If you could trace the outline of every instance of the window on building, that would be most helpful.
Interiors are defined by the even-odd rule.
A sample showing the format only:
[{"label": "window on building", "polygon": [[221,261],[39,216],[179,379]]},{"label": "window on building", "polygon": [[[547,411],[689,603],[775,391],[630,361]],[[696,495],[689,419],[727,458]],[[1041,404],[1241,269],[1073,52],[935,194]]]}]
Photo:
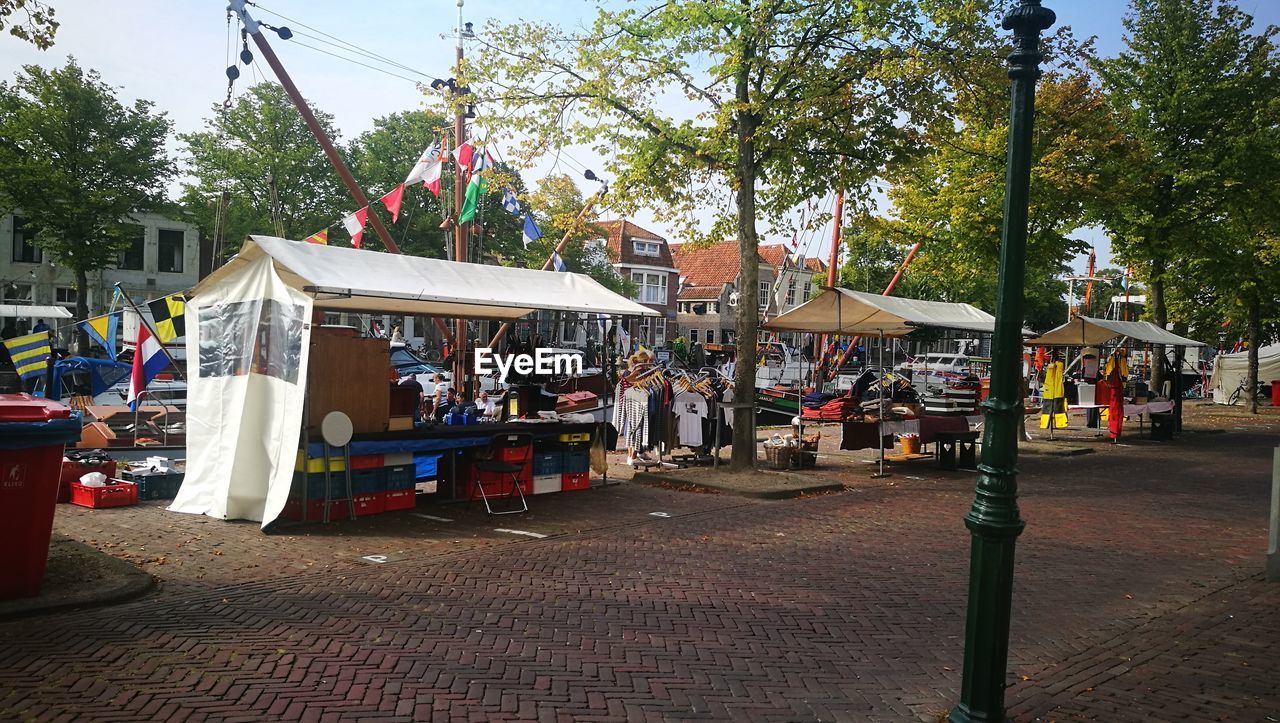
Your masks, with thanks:
[{"label": "window on building", "polygon": [[24,303],[28,304],[33,303],[34,299],[33,294],[33,285],[29,284],[22,284],[10,282],[0,282],[0,299],[7,303]]},{"label": "window on building", "polygon": [[667,288],[667,273],[632,272],[631,278],[637,289],[636,301],[648,304],[666,304],[668,299]]},{"label": "window on building", "polygon": [[795,304],[796,285],[796,280],[793,278],[789,281],[785,304],[788,308]]},{"label": "window on building", "polygon": [[769,305],[769,300],[771,288],[771,283],[767,281],[761,281],[759,284],[759,307],[762,309],[766,309]]},{"label": "window on building", "polygon": [[666,326],[667,320],[664,318],[659,318],[654,320],[654,346],[660,346],[666,343]]},{"label": "window on building", "polygon": [[162,272],[183,273],[183,255],[185,240],[185,232],[181,230],[167,229],[159,229],[158,234],[158,271]]},{"label": "window on building", "polygon": [[804,285],[804,300],[809,300],[812,295],[812,282],[806,281]]},{"label": "window on building", "polygon": [[720,310],[719,307],[719,302],[709,302],[707,310],[709,314],[718,314]]},{"label": "window on building", "polygon": [[71,287],[57,287],[55,290],[55,303],[61,305],[75,305],[78,300],[78,294],[76,289]]},{"label": "window on building", "polygon": [[649,241],[635,241],[633,246],[635,254],[641,256],[659,257],[660,253],[660,243]]},{"label": "window on building", "polygon": [[731,329],[722,329],[722,343],[727,344],[733,344],[735,336],[735,331]]},{"label": "window on building", "polygon": [[43,260],[41,252],[35,243],[36,231],[27,219],[17,216],[13,216],[12,239],[13,261],[24,263],[39,263]]},{"label": "window on building", "polygon": [[641,317],[638,323],[636,332],[634,342],[639,344],[650,345],[649,339],[650,317]]},{"label": "window on building", "polygon": [[699,341],[699,329],[689,329],[689,340],[691,344]]},{"label": "window on building", "polygon": [[129,245],[121,253],[118,268],[122,270],[135,270],[140,271],[144,269],[145,229],[141,225],[129,225],[126,232]]}]

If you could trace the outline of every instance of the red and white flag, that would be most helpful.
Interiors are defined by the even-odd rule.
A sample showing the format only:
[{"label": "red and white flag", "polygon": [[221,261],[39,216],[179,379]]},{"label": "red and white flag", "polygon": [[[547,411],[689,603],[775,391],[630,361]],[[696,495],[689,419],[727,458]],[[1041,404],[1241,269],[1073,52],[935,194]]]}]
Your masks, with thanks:
[{"label": "red and white flag", "polygon": [[127,401],[131,409],[136,410],[139,398],[149,382],[157,376],[167,365],[168,361],[158,340],[153,336],[145,323],[140,323],[134,353]]},{"label": "red and white flag", "polygon": [[352,237],[352,245],[357,249],[361,247],[362,236],[366,225],[369,209],[365,207],[346,217],[342,221],[344,227]]},{"label": "red and white flag", "polygon": [[472,163],[473,151],[473,146],[468,142],[464,142],[452,153],[460,167],[466,169],[470,169]]},{"label": "red and white flag", "polygon": [[403,199],[405,184],[402,183],[394,189],[383,196],[380,200],[387,209],[393,218],[393,223],[398,222],[398,215],[400,211]]}]

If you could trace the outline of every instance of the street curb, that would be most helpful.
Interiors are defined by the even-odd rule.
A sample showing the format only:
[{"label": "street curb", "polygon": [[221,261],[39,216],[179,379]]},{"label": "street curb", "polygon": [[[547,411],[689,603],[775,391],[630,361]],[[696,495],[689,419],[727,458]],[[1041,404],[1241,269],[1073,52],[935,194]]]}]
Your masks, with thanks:
[{"label": "street curb", "polygon": [[0,602],[0,621],[9,621],[21,618],[74,609],[104,606],[129,601],[149,592],[155,585],[155,580],[151,575],[128,563],[75,540],[63,539],[59,543],[79,548],[84,552],[102,557],[101,563],[115,583],[79,592],[53,597],[40,596]]},{"label": "street curb", "polygon": [[637,471],[633,473],[632,482],[650,486],[674,487],[720,494],[726,494],[756,499],[775,500],[793,499],[809,494],[844,491],[845,487],[842,483],[823,482],[801,487],[778,488],[759,490],[743,490],[730,486],[690,480],[684,477],[672,476],[649,472]]},{"label": "street curb", "polygon": [[1018,452],[1019,455],[1034,455],[1066,457],[1078,456],[1095,453],[1095,449],[1091,447],[1065,447],[1049,449],[1041,448],[1029,448],[1024,445],[1019,445]]}]

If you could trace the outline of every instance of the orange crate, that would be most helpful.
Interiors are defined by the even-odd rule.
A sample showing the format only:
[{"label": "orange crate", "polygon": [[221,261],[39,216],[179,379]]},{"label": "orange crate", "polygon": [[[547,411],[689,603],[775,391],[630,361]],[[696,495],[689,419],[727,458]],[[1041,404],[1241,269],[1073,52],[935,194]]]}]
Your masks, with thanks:
[{"label": "orange crate", "polygon": [[116,480],[114,484],[102,487],[90,487],[77,482],[70,482],[70,502],[76,505],[91,508],[104,508],[130,506],[138,503],[138,488],[133,483]]}]

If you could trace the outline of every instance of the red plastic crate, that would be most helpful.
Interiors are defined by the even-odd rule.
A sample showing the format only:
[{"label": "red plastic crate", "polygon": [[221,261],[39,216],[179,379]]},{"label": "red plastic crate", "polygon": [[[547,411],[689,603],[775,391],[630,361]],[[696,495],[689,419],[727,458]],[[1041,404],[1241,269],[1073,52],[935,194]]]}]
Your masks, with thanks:
[{"label": "red plastic crate", "polygon": [[[484,482],[485,493],[492,497],[501,497],[512,493],[511,475],[505,473],[477,472],[477,476]],[[531,466],[527,466],[525,470],[517,474],[517,481],[523,494],[527,496],[533,494]],[[479,485],[474,481],[469,481],[466,494],[468,499],[481,499]]]},{"label": "red plastic crate", "polygon": [[76,505],[95,509],[104,508],[130,506],[138,503],[138,493],[136,485],[118,480],[116,484],[100,487],[89,487],[76,482],[70,483],[70,502]]},{"label": "red plastic crate", "polygon": [[355,504],[357,517],[364,517],[382,513],[386,511],[386,500],[385,493],[380,492],[376,493],[361,494],[353,497]]},{"label": "red plastic crate", "polygon": [[531,461],[533,456],[531,448],[527,445],[519,447],[502,447],[497,449],[497,461],[508,462],[516,462]]},{"label": "red plastic crate", "polygon": [[392,490],[382,493],[384,500],[384,508],[386,512],[408,509],[412,509],[416,507],[416,489],[402,489],[400,490]]},{"label": "red plastic crate", "polygon": [[[301,499],[294,497],[289,498],[281,515],[283,519],[294,521],[303,521]],[[323,500],[310,499],[307,503],[305,522],[318,522],[323,520],[324,508]],[[329,501],[330,520],[344,520],[349,518],[349,507],[346,499]]]},{"label": "red plastic crate", "polygon": [[582,490],[590,487],[589,473],[567,473],[562,475],[562,491]]},{"label": "red plastic crate", "polygon": [[69,460],[64,458],[61,467],[58,502],[66,503],[71,501],[70,483],[79,481],[82,476],[94,472],[100,472],[108,478],[117,478],[117,466],[114,460],[99,464]]}]

